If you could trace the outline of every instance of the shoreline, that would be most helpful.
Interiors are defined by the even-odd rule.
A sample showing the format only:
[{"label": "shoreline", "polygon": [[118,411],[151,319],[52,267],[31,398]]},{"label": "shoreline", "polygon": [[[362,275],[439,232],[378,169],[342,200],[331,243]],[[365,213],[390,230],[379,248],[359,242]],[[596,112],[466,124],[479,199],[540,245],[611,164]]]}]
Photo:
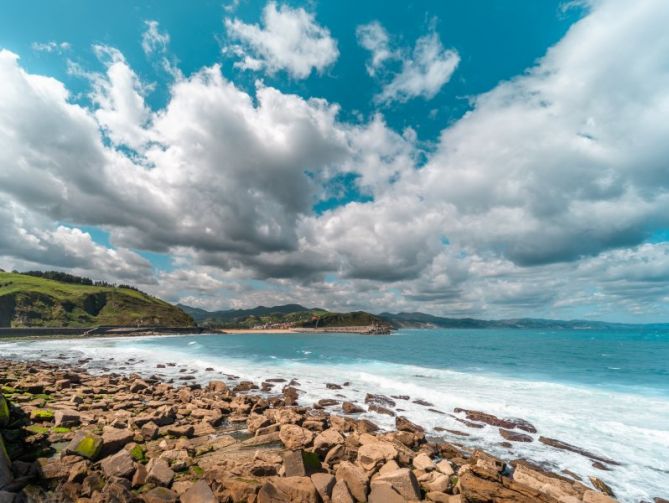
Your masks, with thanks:
[{"label": "shoreline", "polygon": [[[454,502],[476,501],[483,494],[517,498],[509,501],[557,501],[543,492],[559,490],[581,501],[609,503],[615,500],[572,478],[547,472],[521,461],[514,466],[484,453],[427,436],[423,428],[398,415],[395,431],[380,431],[369,419],[356,419],[362,404],[349,404],[344,411],[325,399],[310,407],[298,406],[299,383],[269,378],[258,385],[247,381],[216,381],[203,388],[185,374],[171,383],[132,374],[121,377],[116,374],[90,374],[80,369],[34,362],[0,360],[0,383],[5,391],[31,390],[30,394],[9,393],[14,416],[21,413],[33,418],[31,426],[50,444],[71,443],[78,429],[101,440],[124,431],[126,442],[112,456],[99,456],[100,464],[86,463],[77,454],[38,459],[42,481],[58,493],[83,491],[81,482],[67,480],[74,464],[84,462],[86,474],[82,481],[96,474],[106,482],[100,490],[120,490],[106,473],[106,467],[123,458],[127,471],[133,471],[128,491],[134,499],[164,489],[187,503],[199,501],[185,496],[194,490],[212,491],[216,498],[234,492],[240,477],[255,481],[245,491],[254,493],[256,501],[320,501],[318,481],[328,480],[329,499],[339,484],[341,493],[351,493],[356,481],[364,490],[364,501],[395,501],[398,493],[406,499]],[[148,476],[167,452],[168,467],[173,473],[169,482],[137,484],[136,474],[146,470]],[[276,491],[289,494],[299,492],[310,495],[307,499],[266,499]],[[500,418],[466,410],[468,420],[494,422]],[[127,455],[139,446],[151,460],[129,461]],[[148,439],[142,434],[150,422],[156,423],[157,437]],[[70,431],[62,433],[63,416],[78,424]],[[386,397],[374,396],[370,403],[381,408]],[[515,434],[518,425],[505,424]],[[403,494],[403,490],[413,491],[411,499]],[[40,417],[45,409],[53,414]],[[308,471],[304,460],[312,460]]]}]

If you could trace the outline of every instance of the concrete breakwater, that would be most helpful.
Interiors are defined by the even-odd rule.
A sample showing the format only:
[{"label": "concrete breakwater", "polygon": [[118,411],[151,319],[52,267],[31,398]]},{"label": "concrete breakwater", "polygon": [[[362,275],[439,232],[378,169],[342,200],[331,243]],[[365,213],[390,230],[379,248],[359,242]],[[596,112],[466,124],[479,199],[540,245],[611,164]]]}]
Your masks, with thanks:
[{"label": "concrete breakwater", "polygon": [[0,327],[0,337],[25,337],[48,336],[58,336],[62,335],[73,336],[120,336],[162,334],[195,334],[202,333],[203,329],[200,327],[178,327],[156,326],[98,326],[96,327],[23,327],[19,328],[9,327]]}]

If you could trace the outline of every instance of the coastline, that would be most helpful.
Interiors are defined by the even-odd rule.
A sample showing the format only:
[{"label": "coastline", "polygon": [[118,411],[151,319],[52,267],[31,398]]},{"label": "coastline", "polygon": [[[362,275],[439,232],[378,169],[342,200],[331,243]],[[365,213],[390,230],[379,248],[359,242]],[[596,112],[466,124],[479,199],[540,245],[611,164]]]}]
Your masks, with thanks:
[{"label": "coastline", "polygon": [[[92,375],[74,367],[61,367],[37,362],[1,361],[0,380],[11,404],[12,417],[23,421],[21,431],[31,428],[25,442],[42,442],[48,447],[69,444],[59,455],[37,459],[40,480],[58,494],[72,493],[85,498],[83,484],[89,477],[99,477],[104,483],[98,492],[122,491],[109,475],[118,463],[125,465],[128,499],[163,491],[188,503],[200,500],[187,498],[194,491],[211,491],[217,499],[201,501],[244,501],[253,494],[257,501],[320,501],[324,494],[335,502],[334,490],[363,501],[400,501],[419,500],[455,502],[480,501],[483,496],[521,502],[555,502],[555,491],[576,501],[609,502],[616,501],[589,485],[603,484],[550,473],[521,460],[510,464],[480,451],[426,436],[423,428],[398,415],[395,431],[381,431],[371,420],[357,418],[362,404],[341,405],[322,400],[310,407],[299,406],[300,383],[269,378],[258,384],[226,377],[227,382],[215,381],[204,387],[193,383],[192,376],[184,375],[171,382],[137,376]],[[118,447],[114,454],[93,456],[94,465],[76,453],[71,455],[73,440],[83,430],[104,449],[107,442]],[[500,418],[466,410],[468,421],[496,421]],[[163,468],[162,459],[172,473],[167,482],[154,473],[157,465]],[[504,425],[519,436],[529,425],[521,423]],[[369,404],[382,407],[387,397],[373,395]],[[275,492],[292,495],[301,494],[300,498],[270,499]],[[128,461],[128,455],[142,451],[144,459]],[[146,438],[146,425],[154,422],[156,431]],[[69,480],[75,464],[82,476]],[[234,499],[241,485],[246,498]],[[73,424],[66,433],[62,428],[69,421]]]}]

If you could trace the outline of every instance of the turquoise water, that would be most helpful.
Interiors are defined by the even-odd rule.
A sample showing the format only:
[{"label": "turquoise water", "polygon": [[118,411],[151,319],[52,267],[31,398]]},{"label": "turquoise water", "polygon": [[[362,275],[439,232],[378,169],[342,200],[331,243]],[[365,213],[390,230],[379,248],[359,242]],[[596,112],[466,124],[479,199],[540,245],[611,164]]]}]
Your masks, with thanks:
[{"label": "turquoise water", "polygon": [[[595,331],[477,330],[401,330],[389,336],[280,334],[213,335],[106,339],[40,340],[0,343],[0,353],[9,357],[77,360],[84,356],[92,358],[87,364],[92,371],[105,369],[123,372],[162,373],[166,378],[192,373],[202,382],[232,374],[257,381],[272,377],[297,378],[303,391],[300,400],[307,405],[323,397],[363,402],[366,392],[410,396],[411,401],[396,400],[401,413],[450,441],[484,448],[507,459],[525,457],[557,471],[568,469],[583,476],[596,475],[613,487],[621,501],[636,501],[669,495],[669,332],[649,330],[599,332]],[[504,448],[497,428],[471,429],[456,420],[455,407],[485,411],[503,417],[521,417],[533,423],[539,431],[533,442]],[[619,461],[623,465],[605,473],[592,466],[591,460],[580,455],[551,448],[537,441],[539,435],[556,438]],[[388,428],[394,424],[391,417],[366,412],[364,416]],[[324,384],[351,382],[341,390],[328,390]],[[440,432],[440,428],[462,431],[470,436]],[[177,366],[160,369],[155,365],[174,361]],[[416,399],[428,400],[431,406],[412,403]]]}]

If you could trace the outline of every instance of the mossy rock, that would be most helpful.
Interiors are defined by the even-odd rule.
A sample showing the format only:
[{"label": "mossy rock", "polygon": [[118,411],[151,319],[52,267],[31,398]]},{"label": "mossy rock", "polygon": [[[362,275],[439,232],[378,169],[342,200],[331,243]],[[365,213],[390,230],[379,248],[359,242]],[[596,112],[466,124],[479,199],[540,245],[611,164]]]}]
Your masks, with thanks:
[{"label": "mossy rock", "polygon": [[204,474],[204,469],[197,465],[192,465],[189,469],[192,475],[198,478],[201,478]]},{"label": "mossy rock", "polygon": [[17,389],[6,385],[2,385],[0,388],[0,393],[3,394],[8,395],[12,395],[17,393]]},{"label": "mossy rock", "polygon": [[50,429],[51,428],[42,426],[36,425],[30,425],[25,428],[26,432],[27,431],[34,434],[48,434],[50,433]]},{"label": "mossy rock", "polygon": [[51,433],[58,434],[63,434],[71,432],[71,428],[65,427],[55,427],[51,429]]},{"label": "mossy rock", "polygon": [[0,456],[4,457],[7,462],[9,463],[10,461],[10,457],[6,448],[4,442],[2,435],[0,435]]},{"label": "mossy rock", "polygon": [[39,422],[49,422],[54,420],[54,411],[49,409],[33,409],[30,414],[31,420]]},{"label": "mossy rock", "polygon": [[131,449],[130,452],[131,457],[136,461],[141,463],[145,463],[147,461],[146,456],[146,450],[144,446],[138,444]]},{"label": "mossy rock", "polygon": [[9,424],[10,420],[10,410],[8,401],[2,393],[0,393],[0,427],[5,427]]},{"label": "mossy rock", "polygon": [[96,460],[101,451],[103,443],[102,438],[93,434],[85,432],[78,432],[67,447],[67,452],[78,455],[91,460]]}]

